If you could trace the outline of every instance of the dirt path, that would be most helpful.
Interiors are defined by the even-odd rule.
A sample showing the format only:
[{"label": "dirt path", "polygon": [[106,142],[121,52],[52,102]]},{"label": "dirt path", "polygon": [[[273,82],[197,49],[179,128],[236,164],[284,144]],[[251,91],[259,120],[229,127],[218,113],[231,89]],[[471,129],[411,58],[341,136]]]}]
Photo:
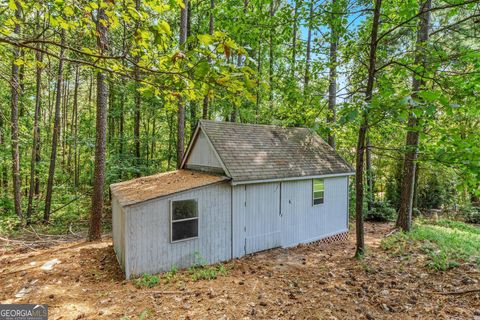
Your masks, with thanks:
[{"label": "dirt path", "polygon": [[[139,289],[130,281],[124,281],[114,255],[110,239],[100,243],[74,242],[32,252],[9,251],[0,256],[0,302],[5,303],[48,303],[50,319],[117,319],[126,316],[134,320],[144,311],[152,319],[400,319],[416,318],[421,319],[465,319],[480,318],[480,291],[458,295],[446,295],[440,293],[480,287],[480,273],[470,266],[464,266],[445,272],[432,272],[424,267],[424,258],[421,254],[402,259],[388,256],[379,246],[381,239],[392,227],[386,224],[367,224],[366,242],[368,246],[367,255],[363,260],[353,259],[354,247],[354,233],[350,234],[348,242],[332,244],[312,244],[289,249],[276,249],[232,261],[226,264],[228,275],[214,280],[193,282],[188,272],[180,272],[168,284],[163,277],[161,283],[150,289]],[[44,263],[55,259],[61,261],[49,270],[40,269]]]}]

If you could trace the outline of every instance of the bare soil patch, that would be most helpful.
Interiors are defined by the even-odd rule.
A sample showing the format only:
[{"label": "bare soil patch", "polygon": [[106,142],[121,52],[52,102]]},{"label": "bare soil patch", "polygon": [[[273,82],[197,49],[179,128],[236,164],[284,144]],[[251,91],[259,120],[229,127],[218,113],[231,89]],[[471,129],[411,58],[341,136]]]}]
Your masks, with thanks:
[{"label": "bare soil patch", "polygon": [[[379,247],[380,241],[391,229],[391,225],[367,223],[366,228],[367,256],[361,260],[354,259],[354,232],[350,233],[348,241],[344,243],[304,245],[289,249],[275,249],[227,262],[228,275],[212,280],[193,281],[187,271],[179,272],[169,283],[163,276],[160,283],[152,288],[136,288],[134,281],[125,281],[114,254],[110,237],[96,243],[75,241],[38,249],[13,248],[0,252],[0,302],[5,303],[48,303],[51,319],[112,319],[126,317],[134,319],[143,313],[152,319],[389,319],[432,319],[436,318],[455,319],[465,319],[480,318],[480,274],[474,265],[465,265],[443,272],[435,272],[425,267],[425,257],[420,253],[401,258],[390,256]],[[54,259],[61,261],[48,270],[42,270],[41,265]]]}]

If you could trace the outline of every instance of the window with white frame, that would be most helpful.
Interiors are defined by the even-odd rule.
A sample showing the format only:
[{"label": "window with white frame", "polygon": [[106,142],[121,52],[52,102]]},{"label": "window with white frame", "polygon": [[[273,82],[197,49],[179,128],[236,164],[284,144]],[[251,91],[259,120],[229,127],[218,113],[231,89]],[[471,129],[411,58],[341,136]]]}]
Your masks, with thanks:
[{"label": "window with white frame", "polygon": [[312,186],[313,184],[312,193],[313,201],[313,205],[316,205],[324,203],[324,180],[322,179],[313,179]]},{"label": "window with white frame", "polygon": [[190,239],[198,237],[198,209],[197,200],[193,199],[189,199],[190,200],[171,201],[171,242],[173,242]]}]

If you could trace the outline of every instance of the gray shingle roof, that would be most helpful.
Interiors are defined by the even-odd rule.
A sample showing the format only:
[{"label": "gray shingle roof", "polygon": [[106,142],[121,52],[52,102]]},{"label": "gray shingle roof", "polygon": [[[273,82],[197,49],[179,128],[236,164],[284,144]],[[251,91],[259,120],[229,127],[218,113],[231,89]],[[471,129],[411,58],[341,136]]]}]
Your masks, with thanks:
[{"label": "gray shingle roof", "polygon": [[315,133],[307,128],[287,128],[278,126],[245,124],[201,120],[199,124],[212,143],[231,177],[235,181],[263,180],[346,173],[350,173],[354,171],[352,167],[332,148]]}]

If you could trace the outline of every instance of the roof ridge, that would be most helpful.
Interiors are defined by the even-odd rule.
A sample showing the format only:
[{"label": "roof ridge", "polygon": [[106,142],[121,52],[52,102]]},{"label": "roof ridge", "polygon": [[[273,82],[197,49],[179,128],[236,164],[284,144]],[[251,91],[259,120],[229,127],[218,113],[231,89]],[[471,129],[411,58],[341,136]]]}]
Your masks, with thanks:
[{"label": "roof ridge", "polygon": [[228,125],[245,126],[249,126],[268,127],[272,127],[282,129],[298,129],[311,130],[310,128],[304,127],[298,127],[286,126],[271,124],[263,124],[245,123],[235,122],[223,121],[219,121],[207,119],[202,119],[198,121],[201,123],[208,123],[223,124]]}]

